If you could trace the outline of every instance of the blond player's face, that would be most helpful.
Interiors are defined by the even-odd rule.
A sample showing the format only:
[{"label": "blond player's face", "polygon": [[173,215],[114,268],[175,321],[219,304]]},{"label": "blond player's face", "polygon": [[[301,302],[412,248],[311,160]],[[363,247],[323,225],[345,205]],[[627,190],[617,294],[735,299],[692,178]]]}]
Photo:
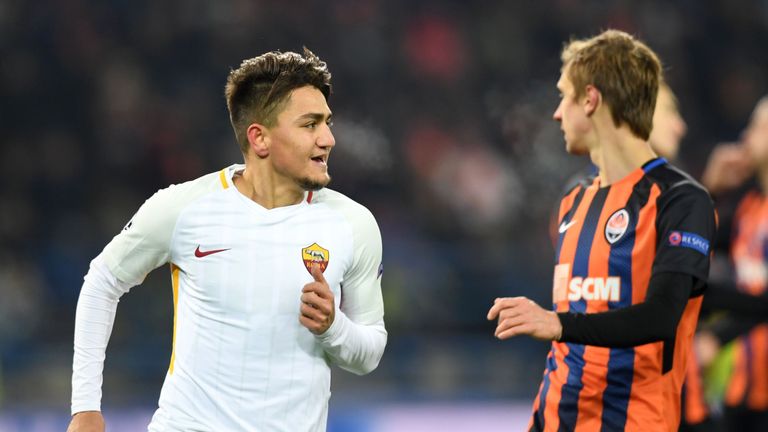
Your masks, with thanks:
[{"label": "blond player's face", "polygon": [[578,99],[574,98],[575,91],[571,82],[567,75],[567,68],[565,68],[562,73],[557,85],[560,95],[560,102],[556,110],[553,115],[553,119],[559,122],[561,126],[566,144],[566,149],[568,153],[577,155],[588,154],[589,150],[586,142],[586,137],[590,129],[590,122],[583,105],[584,97]]},{"label": "blond player's face", "polygon": [[768,165],[768,101],[764,101],[758,104],[753,114],[751,120],[743,135],[743,142],[750,157],[755,164],[759,166],[763,166]]},{"label": "blond player's face", "polygon": [[335,140],[330,128],[332,115],[322,92],[311,86],[305,86],[292,91],[285,108],[277,117],[277,124],[269,130],[270,140],[270,157],[275,173],[293,181],[305,190],[316,190],[326,186],[330,181],[327,164],[330,152],[335,144]]}]

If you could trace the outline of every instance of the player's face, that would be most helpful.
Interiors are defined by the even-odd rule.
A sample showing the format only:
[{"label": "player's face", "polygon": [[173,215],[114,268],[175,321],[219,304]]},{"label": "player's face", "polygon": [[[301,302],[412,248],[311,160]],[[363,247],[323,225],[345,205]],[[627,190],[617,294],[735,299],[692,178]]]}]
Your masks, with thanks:
[{"label": "player's face", "polygon": [[768,165],[768,101],[763,101],[758,105],[753,113],[751,120],[743,135],[743,139],[746,149],[754,163],[760,166],[764,166]]},{"label": "player's face", "polygon": [[662,87],[659,91],[653,118],[653,128],[649,138],[650,145],[657,154],[668,159],[675,159],[678,153],[680,143],[687,130],[687,126],[680,114],[672,95],[668,89]]},{"label": "player's face", "polygon": [[317,190],[326,186],[330,181],[327,164],[330,152],[336,142],[330,128],[332,115],[324,96],[319,90],[311,86],[305,86],[292,91],[285,108],[277,117],[277,124],[269,129],[270,143],[270,157],[275,173],[291,180],[305,190]]},{"label": "player's face", "polygon": [[566,149],[568,153],[577,155],[588,154],[589,150],[586,142],[586,138],[590,128],[590,122],[582,103],[584,97],[578,99],[574,98],[575,91],[571,82],[567,75],[567,68],[565,68],[557,84],[557,87],[560,93],[560,102],[556,110],[553,115],[553,119],[560,122],[566,144]]}]

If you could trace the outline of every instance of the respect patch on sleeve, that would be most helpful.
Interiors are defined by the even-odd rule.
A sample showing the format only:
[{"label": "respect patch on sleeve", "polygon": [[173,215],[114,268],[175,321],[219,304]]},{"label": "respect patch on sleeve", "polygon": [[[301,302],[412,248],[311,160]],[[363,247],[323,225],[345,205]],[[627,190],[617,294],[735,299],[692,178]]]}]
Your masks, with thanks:
[{"label": "respect patch on sleeve", "polygon": [[708,254],[710,245],[708,240],[696,234],[682,231],[672,231],[668,238],[669,245],[675,247],[685,247],[696,251],[706,256]]}]

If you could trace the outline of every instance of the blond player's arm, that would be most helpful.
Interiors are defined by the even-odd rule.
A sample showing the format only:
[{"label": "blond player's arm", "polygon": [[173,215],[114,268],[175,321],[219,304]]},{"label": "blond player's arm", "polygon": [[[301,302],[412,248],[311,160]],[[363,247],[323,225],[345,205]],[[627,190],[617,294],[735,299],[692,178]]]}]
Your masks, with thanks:
[{"label": "blond player's arm", "polygon": [[345,275],[342,284],[342,300],[333,322],[326,332],[316,337],[334,363],[346,370],[359,375],[366,374],[372,371],[377,367],[385,349],[387,336],[383,318],[384,314],[381,287],[382,242],[378,226],[370,212],[361,207],[356,207],[347,216],[353,227],[353,242],[354,252],[352,265]]}]

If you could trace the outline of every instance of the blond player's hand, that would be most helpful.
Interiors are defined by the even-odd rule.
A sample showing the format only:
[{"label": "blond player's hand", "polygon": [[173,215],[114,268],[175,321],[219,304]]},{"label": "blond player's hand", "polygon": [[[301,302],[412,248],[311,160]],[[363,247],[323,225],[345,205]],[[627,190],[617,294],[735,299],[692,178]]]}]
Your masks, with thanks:
[{"label": "blond player's hand", "polygon": [[528,335],[537,339],[546,340],[558,340],[562,333],[562,326],[555,312],[545,310],[531,300],[525,297],[516,297],[512,298],[497,298],[487,315],[487,320],[498,320],[494,336],[502,340],[521,335]]},{"label": "blond player's hand", "polygon": [[73,416],[68,428],[66,432],[105,432],[105,423],[101,412],[97,411],[85,411],[77,413]]},{"label": "blond player's hand", "polygon": [[752,176],[754,169],[753,165],[744,146],[737,144],[728,143],[726,144],[720,144],[714,148],[709,158],[702,177],[702,184],[714,195],[729,191],[740,186]]},{"label": "blond player's hand", "polygon": [[335,309],[334,296],[319,266],[314,264],[311,271],[314,281],[305,285],[302,290],[300,312],[299,320],[301,324],[315,334],[318,335],[325,333],[334,321],[335,315]]}]

